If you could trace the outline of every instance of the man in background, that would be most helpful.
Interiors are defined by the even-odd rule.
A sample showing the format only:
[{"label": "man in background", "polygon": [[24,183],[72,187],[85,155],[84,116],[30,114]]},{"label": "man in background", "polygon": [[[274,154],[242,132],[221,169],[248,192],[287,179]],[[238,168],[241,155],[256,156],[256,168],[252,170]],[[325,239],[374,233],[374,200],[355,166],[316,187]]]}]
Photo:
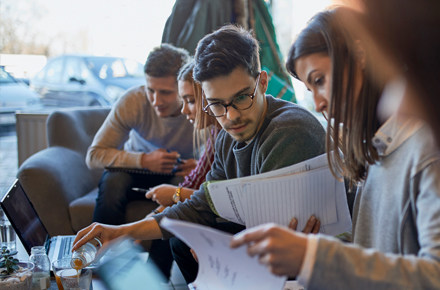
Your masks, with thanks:
[{"label": "man in background", "polygon": [[[168,44],[163,44],[150,52],[144,67],[146,85],[135,87],[127,91],[114,106],[96,135],[87,153],[86,162],[89,168],[111,168],[104,171],[99,184],[99,191],[93,218],[95,222],[113,225],[119,225],[125,223],[126,207],[129,202],[135,200],[145,200],[145,193],[133,191],[134,187],[147,189],[163,183],[178,184],[173,173],[177,176],[185,176],[195,167],[196,162],[193,158],[193,126],[181,112],[182,102],[178,93],[177,76],[180,69],[189,59],[189,55],[187,51]],[[171,251],[157,249],[169,247],[168,242],[157,241],[151,246],[150,255],[164,272],[165,276],[169,276],[172,260],[164,257],[165,253]],[[154,174],[147,174],[137,173],[134,169],[146,169]],[[164,265],[153,257],[157,254],[158,260],[163,260]],[[117,171],[113,170],[117,168],[125,168]]]}]

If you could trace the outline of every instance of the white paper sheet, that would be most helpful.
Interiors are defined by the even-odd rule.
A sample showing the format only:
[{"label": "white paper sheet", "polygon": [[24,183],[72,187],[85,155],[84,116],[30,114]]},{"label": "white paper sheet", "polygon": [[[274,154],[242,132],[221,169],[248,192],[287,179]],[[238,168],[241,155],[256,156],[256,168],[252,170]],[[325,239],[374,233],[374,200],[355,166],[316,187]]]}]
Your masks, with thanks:
[{"label": "white paper sheet", "polygon": [[327,166],[321,168],[298,174],[249,182],[243,182],[244,187],[243,194],[247,202],[245,212],[247,229],[265,223],[272,222],[286,226],[290,223],[291,219],[295,217],[298,221],[297,229],[303,229],[311,215],[316,216],[321,222],[320,232],[329,235],[337,235],[349,230],[351,230],[351,221],[346,200],[345,188],[343,182],[336,180]]},{"label": "white paper sheet", "polygon": [[285,286],[286,277],[275,276],[269,272],[267,268],[259,263],[257,257],[251,258],[247,253],[245,246],[233,250],[229,246],[232,235],[207,227],[192,223],[163,218],[161,222],[161,226],[172,233],[179,238],[195,251],[197,255],[199,263],[199,271],[196,280],[192,283],[195,289],[200,290],[240,290],[244,289],[265,290],[267,289],[280,290]]},{"label": "white paper sheet", "polygon": [[219,215],[224,218],[233,222],[245,225],[246,219],[244,211],[245,211],[245,206],[242,193],[242,182],[245,181],[257,180],[279,176],[289,175],[311,170],[319,168],[324,166],[328,166],[327,157],[327,153],[314,158],[295,164],[291,166],[260,174],[251,176],[210,183],[208,186],[209,193],[212,200]]}]

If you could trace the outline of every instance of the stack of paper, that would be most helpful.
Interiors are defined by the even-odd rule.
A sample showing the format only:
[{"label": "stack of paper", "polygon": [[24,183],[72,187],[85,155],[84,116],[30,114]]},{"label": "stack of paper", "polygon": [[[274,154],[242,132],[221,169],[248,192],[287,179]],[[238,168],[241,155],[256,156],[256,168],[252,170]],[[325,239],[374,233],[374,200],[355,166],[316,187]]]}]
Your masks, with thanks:
[{"label": "stack of paper", "polygon": [[258,175],[222,181],[206,182],[204,186],[207,197],[214,212],[226,219],[246,226],[247,228],[266,223],[271,222],[287,226],[293,217],[299,221],[297,230],[302,230],[312,214],[322,222],[320,232],[330,235],[337,235],[351,230],[351,221],[346,196],[344,183],[333,176],[327,163],[327,155],[323,154],[315,158],[284,168]]}]

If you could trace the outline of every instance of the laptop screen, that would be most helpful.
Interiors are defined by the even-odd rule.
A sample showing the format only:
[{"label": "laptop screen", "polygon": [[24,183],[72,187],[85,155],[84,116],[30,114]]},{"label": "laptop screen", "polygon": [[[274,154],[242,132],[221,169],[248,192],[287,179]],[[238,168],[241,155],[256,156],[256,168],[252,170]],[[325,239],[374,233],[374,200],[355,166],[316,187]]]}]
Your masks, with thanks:
[{"label": "laptop screen", "polygon": [[33,246],[40,246],[44,245],[47,237],[48,237],[48,233],[45,228],[24,191],[18,180],[16,180],[5,195],[1,198],[1,206],[6,214],[14,229],[17,235],[20,239],[29,255]]}]

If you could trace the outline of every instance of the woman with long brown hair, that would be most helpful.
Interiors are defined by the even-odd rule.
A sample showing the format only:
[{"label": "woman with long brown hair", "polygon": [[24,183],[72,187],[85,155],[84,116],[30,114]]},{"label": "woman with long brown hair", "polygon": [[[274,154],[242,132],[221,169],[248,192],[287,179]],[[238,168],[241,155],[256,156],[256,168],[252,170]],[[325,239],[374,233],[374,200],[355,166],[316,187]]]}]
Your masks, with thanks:
[{"label": "woman with long brown hair", "polygon": [[429,129],[423,122],[396,114],[381,122],[377,115],[377,109],[384,85],[378,77],[374,54],[362,43],[363,38],[344,24],[347,18],[355,18],[362,22],[364,16],[352,10],[340,7],[335,9],[318,13],[301,33],[289,52],[287,67],[292,75],[302,81],[313,94],[316,110],[325,113],[329,121],[327,132],[327,147],[330,165],[334,172],[340,172],[359,185],[353,211],[353,221],[352,244],[343,243],[335,238],[323,236],[302,235],[278,226],[265,225],[240,233],[233,240],[230,246],[237,247],[247,243],[249,255],[259,256],[259,261],[268,266],[273,273],[280,275],[298,276],[299,283],[311,289],[440,289],[440,163],[435,147],[435,142]]}]

